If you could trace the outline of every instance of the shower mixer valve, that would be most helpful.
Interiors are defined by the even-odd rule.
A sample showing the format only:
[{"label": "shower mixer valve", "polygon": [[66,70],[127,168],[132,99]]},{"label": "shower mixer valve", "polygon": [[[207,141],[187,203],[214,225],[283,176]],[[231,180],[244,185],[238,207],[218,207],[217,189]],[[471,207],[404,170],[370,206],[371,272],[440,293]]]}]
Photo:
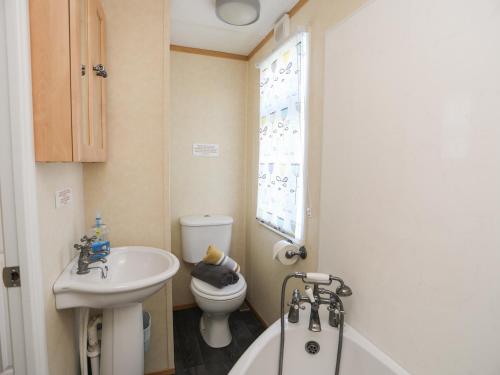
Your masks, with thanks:
[{"label": "shower mixer valve", "polygon": [[[321,305],[326,305],[329,312],[329,324],[333,327],[338,327],[343,317],[344,311],[342,302],[340,297],[346,297],[352,295],[352,290],[346,285],[342,279],[326,274],[297,273],[292,276],[296,278],[301,278],[306,285],[304,291],[304,295],[301,295],[299,289],[293,289],[291,302],[287,305],[290,307],[288,317],[289,323],[297,323],[299,320],[299,311],[306,308],[302,304],[307,303],[311,304],[311,309],[309,325],[309,330],[316,332],[321,332],[321,324],[319,314],[319,309]],[[321,286],[329,286],[334,280],[340,284],[334,292]]]}]

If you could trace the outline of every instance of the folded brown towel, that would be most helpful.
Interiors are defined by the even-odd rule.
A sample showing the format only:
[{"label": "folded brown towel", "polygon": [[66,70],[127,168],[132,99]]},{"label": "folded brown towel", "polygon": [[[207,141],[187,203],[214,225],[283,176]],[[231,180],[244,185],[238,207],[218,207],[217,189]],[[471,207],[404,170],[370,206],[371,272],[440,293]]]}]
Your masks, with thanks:
[{"label": "folded brown towel", "polygon": [[201,280],[209,284],[218,288],[222,288],[229,285],[234,284],[238,282],[239,278],[238,274],[228,268],[224,266],[207,264],[203,262],[199,262],[195,267],[191,273],[192,276]]}]

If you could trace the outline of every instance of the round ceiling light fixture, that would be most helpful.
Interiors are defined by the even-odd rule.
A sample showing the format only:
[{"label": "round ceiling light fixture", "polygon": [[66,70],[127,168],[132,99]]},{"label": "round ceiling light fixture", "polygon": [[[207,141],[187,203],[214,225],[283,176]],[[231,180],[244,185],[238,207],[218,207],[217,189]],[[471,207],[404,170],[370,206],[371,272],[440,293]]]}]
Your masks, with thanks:
[{"label": "round ceiling light fixture", "polygon": [[219,19],[228,24],[236,26],[242,26],[249,25],[257,21],[260,15],[260,0],[216,0],[216,13]]}]

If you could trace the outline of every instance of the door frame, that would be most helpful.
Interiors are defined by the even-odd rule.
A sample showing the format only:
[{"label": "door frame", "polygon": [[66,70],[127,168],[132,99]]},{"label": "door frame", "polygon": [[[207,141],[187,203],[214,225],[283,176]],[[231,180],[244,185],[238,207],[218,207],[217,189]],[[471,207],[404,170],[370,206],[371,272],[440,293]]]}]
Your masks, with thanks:
[{"label": "door frame", "polygon": [[[11,143],[12,183],[14,187],[14,199],[15,215],[11,219],[17,235],[17,256],[21,273],[20,301],[22,320],[22,330],[24,337],[24,348],[14,348],[14,367],[16,363],[16,357],[25,359],[26,374],[49,375],[48,369],[44,297],[42,267],[40,248],[35,161],[34,155],[30,44],[29,25],[29,0],[0,0],[0,6],[4,6],[6,19],[6,46],[7,56]],[[25,375],[20,372],[16,371],[16,375]]]}]

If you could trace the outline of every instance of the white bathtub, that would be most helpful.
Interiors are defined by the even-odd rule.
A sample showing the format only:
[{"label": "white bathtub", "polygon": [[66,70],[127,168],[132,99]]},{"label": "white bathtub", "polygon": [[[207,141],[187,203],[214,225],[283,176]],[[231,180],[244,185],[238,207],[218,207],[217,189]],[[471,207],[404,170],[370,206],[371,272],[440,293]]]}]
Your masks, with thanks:
[{"label": "white bathtub", "polygon": [[[322,327],[322,332],[316,333],[308,330],[309,316],[309,308],[300,312],[300,322],[296,324],[289,324],[285,318],[286,337],[285,335],[284,375],[306,375],[311,374],[334,375],[338,336],[338,330],[328,325],[328,313],[322,305],[320,312]],[[341,360],[340,375],[411,375],[350,326],[346,324],[344,330],[343,350]],[[280,321],[278,320],[265,331],[246,351],[231,370],[229,375],[277,375],[278,367],[280,330]],[[305,352],[305,343],[312,340],[320,344],[320,351],[314,355]]]}]

